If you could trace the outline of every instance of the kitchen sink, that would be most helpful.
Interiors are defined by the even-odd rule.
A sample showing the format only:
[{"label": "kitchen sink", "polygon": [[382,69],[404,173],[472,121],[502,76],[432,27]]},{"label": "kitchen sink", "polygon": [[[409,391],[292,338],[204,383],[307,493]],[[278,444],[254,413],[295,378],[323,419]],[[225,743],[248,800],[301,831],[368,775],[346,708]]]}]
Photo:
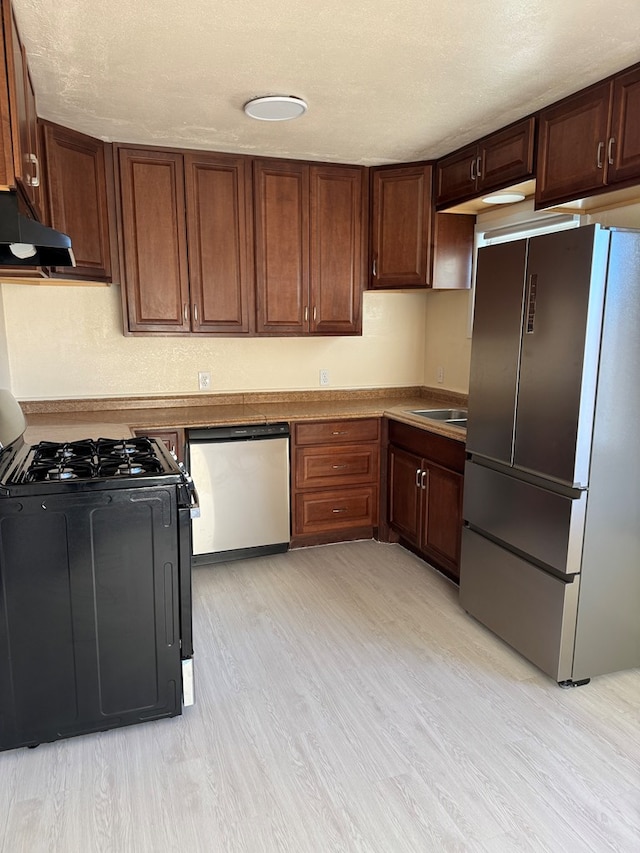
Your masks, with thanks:
[{"label": "kitchen sink", "polygon": [[463,427],[467,426],[467,409],[427,409],[425,410],[411,410],[410,413],[431,420],[443,422],[451,425]]}]

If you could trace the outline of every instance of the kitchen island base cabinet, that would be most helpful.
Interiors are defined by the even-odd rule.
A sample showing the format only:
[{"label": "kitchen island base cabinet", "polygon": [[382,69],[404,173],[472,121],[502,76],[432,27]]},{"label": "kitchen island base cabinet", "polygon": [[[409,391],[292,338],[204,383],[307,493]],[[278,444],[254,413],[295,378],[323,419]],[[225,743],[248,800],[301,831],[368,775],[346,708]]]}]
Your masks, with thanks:
[{"label": "kitchen island base cabinet", "polygon": [[424,557],[427,561],[454,579],[459,579],[460,551],[462,520],[463,475],[466,445],[462,442],[396,422],[389,423],[388,478],[388,523],[401,542]]},{"label": "kitchen island base cabinet", "polygon": [[378,418],[324,421],[297,423],[293,427],[292,474],[292,547],[374,537],[378,523],[379,467],[379,445],[380,423]]}]

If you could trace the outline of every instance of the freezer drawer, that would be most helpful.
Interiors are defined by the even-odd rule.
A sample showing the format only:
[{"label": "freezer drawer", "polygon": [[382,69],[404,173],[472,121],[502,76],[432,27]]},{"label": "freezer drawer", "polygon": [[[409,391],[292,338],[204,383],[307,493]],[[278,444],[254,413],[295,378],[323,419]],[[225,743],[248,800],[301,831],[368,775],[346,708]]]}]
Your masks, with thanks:
[{"label": "freezer drawer", "polygon": [[575,499],[526,482],[470,461],[465,466],[464,519],[471,527],[484,532],[541,563],[566,574],[574,574],[580,571],[587,493],[574,491]]},{"label": "freezer drawer", "polygon": [[573,652],[580,576],[573,576],[566,582],[547,573],[471,530],[463,529],[462,544],[460,602],[463,608],[524,656],[557,681],[563,681],[572,678]]}]

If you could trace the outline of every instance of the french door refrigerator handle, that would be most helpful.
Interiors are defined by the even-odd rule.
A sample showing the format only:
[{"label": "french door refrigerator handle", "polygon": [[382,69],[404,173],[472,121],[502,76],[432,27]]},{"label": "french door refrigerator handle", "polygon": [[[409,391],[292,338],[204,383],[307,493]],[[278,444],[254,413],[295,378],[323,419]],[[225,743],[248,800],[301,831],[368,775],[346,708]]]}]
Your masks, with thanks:
[{"label": "french door refrigerator handle", "polygon": [[527,297],[527,321],[526,334],[534,334],[535,315],[536,313],[537,286],[537,274],[531,274],[529,277]]}]

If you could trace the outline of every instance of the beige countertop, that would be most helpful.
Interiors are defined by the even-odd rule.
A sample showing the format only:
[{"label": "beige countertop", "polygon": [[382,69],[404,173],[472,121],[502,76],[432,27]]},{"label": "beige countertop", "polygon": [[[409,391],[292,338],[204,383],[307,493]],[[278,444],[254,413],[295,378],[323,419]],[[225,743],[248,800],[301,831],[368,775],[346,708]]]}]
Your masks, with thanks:
[{"label": "beige countertop", "polygon": [[316,392],[221,395],[218,401],[215,396],[187,398],[122,399],[87,401],[52,401],[22,403],[27,422],[26,442],[32,443],[42,440],[64,441],[90,437],[124,437],[139,429],[188,428],[240,424],[287,422],[384,416],[461,441],[466,439],[466,429],[423,419],[410,413],[412,409],[438,408],[466,406],[466,396],[427,388],[421,388],[326,393]]}]

